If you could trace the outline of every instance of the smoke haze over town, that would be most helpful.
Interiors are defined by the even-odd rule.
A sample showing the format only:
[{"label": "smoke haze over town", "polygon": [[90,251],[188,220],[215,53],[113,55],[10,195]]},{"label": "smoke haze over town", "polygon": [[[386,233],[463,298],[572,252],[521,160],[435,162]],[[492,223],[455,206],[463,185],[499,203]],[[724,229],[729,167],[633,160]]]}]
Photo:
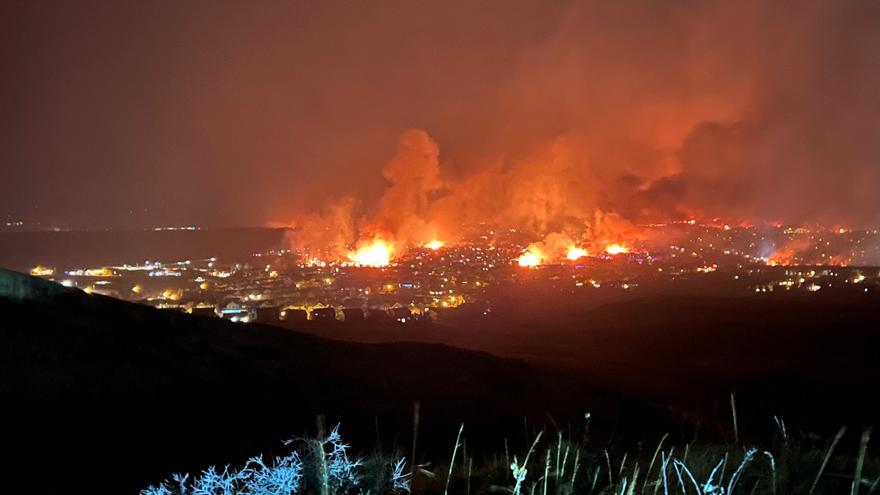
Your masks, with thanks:
[{"label": "smoke haze over town", "polygon": [[15,3],[4,5],[2,102],[4,109],[0,211],[6,221],[23,221],[64,228],[147,227],[161,224],[333,226],[329,238],[299,242],[355,242],[378,233],[415,242],[448,237],[459,225],[484,222],[542,233],[595,231],[685,219],[857,228],[875,227],[879,220],[880,97],[880,4],[868,1],[839,2],[811,0],[791,5],[762,2],[482,2],[474,4],[392,2],[384,9],[347,2],[296,2],[258,6],[233,2],[199,3],[66,4]]}]

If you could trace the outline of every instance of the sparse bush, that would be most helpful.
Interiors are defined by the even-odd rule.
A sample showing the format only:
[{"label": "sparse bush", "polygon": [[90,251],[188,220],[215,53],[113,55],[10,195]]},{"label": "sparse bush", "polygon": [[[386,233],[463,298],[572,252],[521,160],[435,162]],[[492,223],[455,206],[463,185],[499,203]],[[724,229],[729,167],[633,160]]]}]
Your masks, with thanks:
[{"label": "sparse bush", "polygon": [[174,474],[172,480],[141,490],[141,495],[289,495],[301,493],[317,493],[323,495],[369,494],[373,495],[394,494],[409,492],[409,480],[405,472],[405,462],[403,457],[393,462],[382,457],[382,470],[376,469],[374,464],[368,465],[360,458],[351,459],[348,455],[349,446],[343,442],[337,425],[324,439],[293,440],[284,443],[291,446],[296,442],[303,444],[300,450],[292,450],[288,455],[276,458],[267,465],[260,456],[249,459],[241,470],[234,470],[227,466],[221,471],[213,466],[205,470],[197,477],[190,479],[189,475]]},{"label": "sparse bush", "polygon": [[[697,444],[669,445],[666,434],[652,448],[630,452],[588,447],[584,441],[577,442],[565,439],[560,432],[551,440],[541,431],[530,441],[528,450],[514,454],[505,447],[503,456],[495,454],[472,470],[473,457],[451,458],[449,462],[466,467],[450,469],[448,465],[434,465],[434,474],[420,469],[418,493],[477,495],[487,493],[504,493],[514,495],[702,495],[865,494],[880,493],[880,461],[866,453],[871,429],[863,430],[858,454],[841,454],[835,450],[846,429],[842,428],[832,439],[818,446],[810,440],[799,440],[780,427],[780,439],[768,442],[776,446],[765,450],[733,444]],[[412,483],[402,455],[387,456],[377,452],[367,458],[349,457],[349,446],[342,442],[337,426],[326,438],[294,441],[300,448],[267,464],[259,457],[251,458],[241,470],[208,468],[195,478],[184,475],[173,475],[172,480],[142,491],[141,495],[274,495],[303,493],[326,495],[377,495],[410,493]]]}]

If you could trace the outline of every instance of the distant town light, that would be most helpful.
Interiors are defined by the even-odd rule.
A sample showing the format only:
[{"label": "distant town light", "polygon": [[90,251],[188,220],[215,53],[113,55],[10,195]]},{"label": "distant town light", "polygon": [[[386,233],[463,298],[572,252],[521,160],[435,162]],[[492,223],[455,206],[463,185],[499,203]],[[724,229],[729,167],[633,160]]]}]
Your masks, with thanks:
[{"label": "distant town light", "polygon": [[45,267],[41,265],[37,265],[30,270],[30,275],[35,276],[42,277],[46,277],[54,275],[55,271],[53,268]]}]

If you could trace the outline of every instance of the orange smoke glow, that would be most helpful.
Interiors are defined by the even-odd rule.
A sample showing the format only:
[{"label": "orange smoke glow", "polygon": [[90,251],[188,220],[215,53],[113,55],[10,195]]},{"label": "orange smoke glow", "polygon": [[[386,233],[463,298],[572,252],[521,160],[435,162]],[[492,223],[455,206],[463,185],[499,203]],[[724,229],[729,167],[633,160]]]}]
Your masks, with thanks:
[{"label": "orange smoke glow", "polygon": [[629,248],[620,244],[611,244],[606,247],[604,251],[608,254],[613,255],[625,254],[629,252]]},{"label": "orange smoke glow", "polygon": [[386,266],[390,263],[393,252],[393,246],[380,239],[378,239],[361,247],[348,255],[349,259],[355,264],[360,266],[377,267],[381,267]]},{"label": "orange smoke glow", "polygon": [[576,246],[572,246],[567,252],[566,255],[567,259],[574,261],[588,255],[587,251],[584,249]]}]

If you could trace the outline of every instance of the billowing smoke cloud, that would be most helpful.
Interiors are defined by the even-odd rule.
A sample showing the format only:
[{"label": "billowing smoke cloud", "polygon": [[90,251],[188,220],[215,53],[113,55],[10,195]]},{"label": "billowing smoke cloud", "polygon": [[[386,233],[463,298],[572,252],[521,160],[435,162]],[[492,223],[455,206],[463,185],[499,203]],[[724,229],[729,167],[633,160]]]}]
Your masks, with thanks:
[{"label": "billowing smoke cloud", "polygon": [[357,200],[349,197],[340,199],[326,205],[320,212],[298,215],[290,222],[270,222],[272,227],[286,227],[290,229],[288,237],[292,247],[320,259],[343,259],[349,251],[350,246],[358,239],[358,230],[355,220],[358,204]]},{"label": "billowing smoke cloud", "polygon": [[89,9],[53,9],[33,3],[10,12],[4,72],[18,75],[2,82],[12,114],[3,133],[17,144],[0,149],[2,162],[16,165],[0,186],[0,207],[104,220],[106,215],[205,224],[248,224],[268,220],[299,225],[333,223],[331,245],[352,244],[377,233],[415,243],[433,235],[451,239],[463,224],[485,222],[542,233],[596,231],[596,219],[617,219],[621,227],[688,217],[859,226],[880,224],[880,123],[880,1],[806,0],[793,4],[755,0],[686,0],[417,2],[386,0],[380,6],[330,0],[323,2],[289,2],[258,10],[239,2],[214,2],[209,10],[194,2],[171,10],[156,3],[136,6],[114,3]]},{"label": "billowing smoke cloud", "polygon": [[390,248],[399,250],[408,246],[422,244],[436,238],[438,234],[437,224],[431,217],[432,195],[441,190],[443,184],[440,178],[439,151],[437,144],[422,130],[412,129],[403,133],[399,139],[397,152],[382,170],[387,186],[375,214],[369,216],[364,213],[360,201],[350,197],[330,201],[321,212],[298,215],[291,222],[273,223],[293,229],[290,238],[292,246],[304,252],[323,258],[336,258],[343,259],[350,254],[350,249],[378,240],[386,241]]},{"label": "billowing smoke cloud", "polygon": [[400,137],[397,154],[383,168],[382,173],[389,185],[381,199],[378,212],[367,229],[379,235],[405,241],[429,240],[437,235],[436,229],[428,217],[431,195],[441,189],[439,157],[439,150],[437,145],[426,132],[419,130],[408,130]]},{"label": "billowing smoke cloud", "polygon": [[546,150],[507,169],[495,165],[463,180],[442,180],[438,144],[423,130],[412,129],[403,133],[399,140],[397,152],[382,170],[387,186],[375,214],[364,213],[352,197],[332,202],[321,213],[300,215],[289,225],[294,231],[291,237],[293,247],[320,256],[345,257],[350,249],[381,240],[399,252],[407,247],[424,244],[435,239],[457,241],[463,226],[480,223],[519,229],[537,235],[548,235],[533,248],[541,251],[548,261],[563,259],[570,248],[583,245],[600,252],[608,243],[631,242],[640,238],[642,230],[619,213],[602,211],[597,197],[588,195],[588,183],[577,178],[578,159],[562,140],[557,140]]},{"label": "billowing smoke cloud", "polygon": [[439,120],[440,149],[453,148],[440,167],[437,146],[423,131],[408,131],[401,139],[399,153],[382,171],[389,185],[367,230],[386,232],[402,242],[420,242],[433,236],[453,237],[460,225],[484,222],[543,234],[558,233],[590,245],[630,241],[644,235],[638,224],[687,218],[720,219],[732,223],[774,221],[864,225],[880,220],[880,195],[873,194],[872,187],[880,182],[880,126],[873,120],[880,108],[876,90],[880,75],[880,6],[874,2],[804,2],[795,9],[763,2],[707,2],[576,2],[565,11],[549,36],[521,50],[509,82],[499,83],[493,96],[456,116],[460,131]]}]

